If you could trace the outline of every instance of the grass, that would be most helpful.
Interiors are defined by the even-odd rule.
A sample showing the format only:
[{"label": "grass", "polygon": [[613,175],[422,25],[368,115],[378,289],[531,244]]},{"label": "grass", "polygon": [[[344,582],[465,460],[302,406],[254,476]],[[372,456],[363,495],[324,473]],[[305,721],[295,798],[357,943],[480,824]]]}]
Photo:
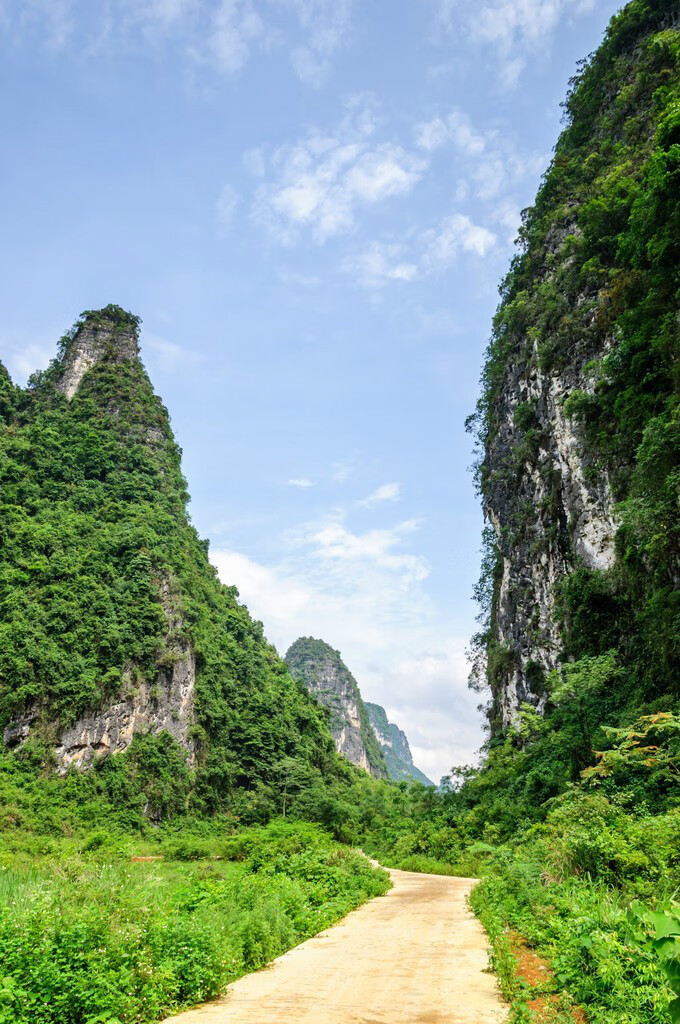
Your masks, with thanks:
[{"label": "grass", "polygon": [[[218,995],[235,978],[262,965],[332,923],[370,897],[384,893],[390,885],[386,872],[374,869],[360,853],[334,843],[322,830],[308,824],[278,822],[265,827],[206,837],[172,831],[145,842],[99,832],[87,838],[54,845],[45,852],[0,855],[0,961],[5,978],[0,985],[0,1024],[148,1024],[174,1011]],[[163,855],[163,861],[132,863],[129,858],[132,851],[142,855]]]}]

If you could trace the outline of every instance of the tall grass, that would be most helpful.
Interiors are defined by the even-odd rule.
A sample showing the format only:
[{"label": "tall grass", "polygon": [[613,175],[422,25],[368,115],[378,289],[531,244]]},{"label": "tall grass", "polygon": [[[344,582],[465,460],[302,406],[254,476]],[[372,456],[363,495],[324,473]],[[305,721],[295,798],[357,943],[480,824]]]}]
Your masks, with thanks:
[{"label": "tall grass", "polygon": [[386,873],[374,869],[359,853],[333,843],[322,831],[310,825],[274,823],[266,828],[246,830],[232,839],[214,842],[210,859],[200,855],[201,845],[190,839],[167,846],[165,854],[183,859],[151,863],[123,862],[114,844],[109,851],[103,842],[92,853],[62,852],[62,856],[43,856],[38,863],[0,869],[0,973],[0,1024],[147,1024],[176,1009],[216,996],[235,977],[262,966],[288,948],[329,925],[369,897],[385,892],[389,884]]}]

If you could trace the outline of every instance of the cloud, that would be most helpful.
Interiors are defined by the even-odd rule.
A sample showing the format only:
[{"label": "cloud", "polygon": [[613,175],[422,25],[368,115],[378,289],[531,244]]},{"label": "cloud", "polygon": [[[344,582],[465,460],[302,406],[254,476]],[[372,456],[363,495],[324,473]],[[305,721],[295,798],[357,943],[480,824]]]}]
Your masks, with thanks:
[{"label": "cloud", "polygon": [[352,460],[346,459],[334,462],[331,468],[331,481],[337,483],[343,483],[354,473],[354,464]]},{"label": "cloud", "polygon": [[146,0],[146,2],[136,4],[137,12],[139,17],[158,27],[168,29],[189,14],[194,6],[194,0]]},{"label": "cloud", "polygon": [[[196,67],[210,68],[220,74],[234,76],[243,70],[256,52],[288,51],[293,71],[301,81],[318,87],[329,73],[335,53],[346,43],[351,27],[352,0],[110,0],[97,4],[82,0],[16,0],[8,6],[7,25],[18,33],[30,32],[51,49],[62,50],[68,46],[77,47],[80,53],[95,54],[105,47],[134,48],[141,43],[157,48],[160,44],[176,46],[181,58]],[[0,25],[3,20],[3,9],[0,3]]]},{"label": "cloud", "polygon": [[214,549],[212,558],[224,583],[235,584],[252,613],[264,622],[266,634],[283,654],[299,635],[314,635],[337,647],[359,682],[364,698],[386,706],[390,718],[405,729],[413,747],[416,763],[436,781],[455,763],[470,763],[482,740],[482,729],[476,709],[478,698],[467,690],[466,638],[451,635],[449,624],[438,612],[424,589],[427,580],[428,564],[411,546],[419,525],[409,520],[388,528],[360,533],[351,529],[339,512],[318,522],[305,524],[282,539],[280,560],[267,565],[239,551]]},{"label": "cloud", "polygon": [[292,478],[288,479],[287,484],[294,487],[302,489],[308,489],[314,486],[314,482],[306,478],[303,477],[299,478]]},{"label": "cloud", "polygon": [[408,194],[423,175],[427,164],[421,157],[392,142],[376,140],[372,104],[355,103],[335,131],[328,135],[314,130],[297,142],[277,148],[269,159],[270,180],[257,187],[254,209],[255,220],[269,228],[280,241],[289,243],[297,239],[302,231],[308,231],[317,243],[354,230],[358,212],[393,197]]},{"label": "cloud", "polygon": [[264,32],[264,22],[250,0],[222,0],[212,18],[212,26],[206,49],[218,70],[228,74],[234,74],[240,71],[249,60],[252,45]]},{"label": "cloud", "polygon": [[357,279],[360,284],[370,288],[379,288],[391,282],[411,282],[450,267],[460,253],[482,260],[496,244],[496,234],[488,228],[474,222],[466,214],[454,213],[444,218],[434,227],[421,232],[406,244],[372,242],[363,250],[345,259],[343,267]]},{"label": "cloud", "polygon": [[25,24],[33,21],[39,25],[43,32],[46,44],[51,50],[59,50],[63,48],[74,33],[76,22],[75,3],[71,0],[27,0],[21,11],[21,17]]},{"label": "cloud", "polygon": [[386,501],[393,502],[398,500],[400,496],[400,483],[393,482],[382,485],[369,495],[357,503],[360,507],[371,508]]},{"label": "cloud", "polygon": [[10,374],[19,383],[24,385],[32,373],[46,368],[55,354],[54,345],[43,344],[39,342],[30,342],[20,346],[8,344],[0,344],[0,356],[5,363]]},{"label": "cloud", "polygon": [[459,252],[471,254],[483,259],[495,242],[495,235],[485,227],[476,224],[465,214],[457,213],[443,219],[438,228],[426,233],[424,263],[426,267],[436,269],[449,266]]},{"label": "cloud", "polygon": [[291,65],[300,80],[317,87],[321,85],[329,73],[332,58],[336,52],[345,42],[351,26],[351,13],[352,5],[350,0],[278,0],[296,13],[300,26],[305,34],[305,44],[294,48],[291,53]]},{"label": "cloud", "polygon": [[494,48],[499,58],[498,71],[502,84],[509,88],[516,83],[531,54],[549,49],[560,22],[567,18],[578,17],[592,10],[596,0],[481,0],[437,0],[434,39],[439,39],[443,33],[456,34],[464,33],[474,42]]},{"label": "cloud", "polygon": [[180,367],[196,363],[201,358],[199,354],[161,336],[145,331],[141,337],[144,351],[149,353],[149,361],[154,367],[166,372],[171,372]]},{"label": "cloud", "polygon": [[484,150],[487,143],[485,138],[474,130],[467,116],[459,111],[452,111],[444,117],[436,117],[427,122],[423,122],[416,125],[415,132],[416,145],[427,152],[431,152],[439,148],[450,140],[455,146],[470,156],[479,156]]},{"label": "cloud", "polygon": [[403,258],[404,246],[397,244],[374,241],[364,250],[344,259],[343,267],[364,285],[368,287],[379,287],[392,281],[410,282],[418,276],[418,264]]}]

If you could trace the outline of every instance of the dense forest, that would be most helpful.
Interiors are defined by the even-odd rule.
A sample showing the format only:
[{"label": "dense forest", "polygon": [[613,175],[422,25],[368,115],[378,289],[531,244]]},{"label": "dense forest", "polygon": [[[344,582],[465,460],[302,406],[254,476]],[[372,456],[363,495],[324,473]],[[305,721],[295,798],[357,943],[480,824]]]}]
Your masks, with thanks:
[{"label": "dense forest", "polygon": [[[478,443],[477,481],[487,516],[471,684],[482,693],[490,727],[480,766],[454,768],[444,788],[374,778],[337,755],[326,713],[268,642],[232,587],[221,585],[189,517],[179,449],[138,355],[139,319],[116,306],[85,313],[63,339],[53,364],[21,389],[0,373],[0,718],[5,740],[0,767],[0,1022],[19,1024],[147,1024],[175,1008],[212,996],[233,979],[315,932],[390,884],[353,847],[406,870],[482,877],[471,899],[493,942],[493,960],[516,1022],[588,1020],[592,1024],[666,1024],[680,1016],[680,693],[678,689],[678,302],[680,291],[680,8],[667,0],[634,0],[612,20],[601,47],[579,67],[564,107],[565,126],[533,207],[525,211],[517,255],[504,282],[482,378],[482,397],[470,424]],[[527,950],[549,963],[542,982],[527,985],[517,965]],[[164,858],[130,865],[131,855]]]}]

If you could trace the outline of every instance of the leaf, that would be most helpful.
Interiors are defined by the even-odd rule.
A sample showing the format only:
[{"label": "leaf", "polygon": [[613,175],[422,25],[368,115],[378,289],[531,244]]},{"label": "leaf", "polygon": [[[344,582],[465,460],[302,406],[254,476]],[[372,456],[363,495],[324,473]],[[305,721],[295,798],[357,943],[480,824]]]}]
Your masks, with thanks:
[{"label": "leaf", "polygon": [[680,998],[674,998],[669,1005],[669,1012],[672,1024],[680,1024]]},{"label": "leaf", "polygon": [[680,917],[661,912],[649,911],[647,915],[647,919],[655,931],[657,940],[667,936],[680,935]]}]

